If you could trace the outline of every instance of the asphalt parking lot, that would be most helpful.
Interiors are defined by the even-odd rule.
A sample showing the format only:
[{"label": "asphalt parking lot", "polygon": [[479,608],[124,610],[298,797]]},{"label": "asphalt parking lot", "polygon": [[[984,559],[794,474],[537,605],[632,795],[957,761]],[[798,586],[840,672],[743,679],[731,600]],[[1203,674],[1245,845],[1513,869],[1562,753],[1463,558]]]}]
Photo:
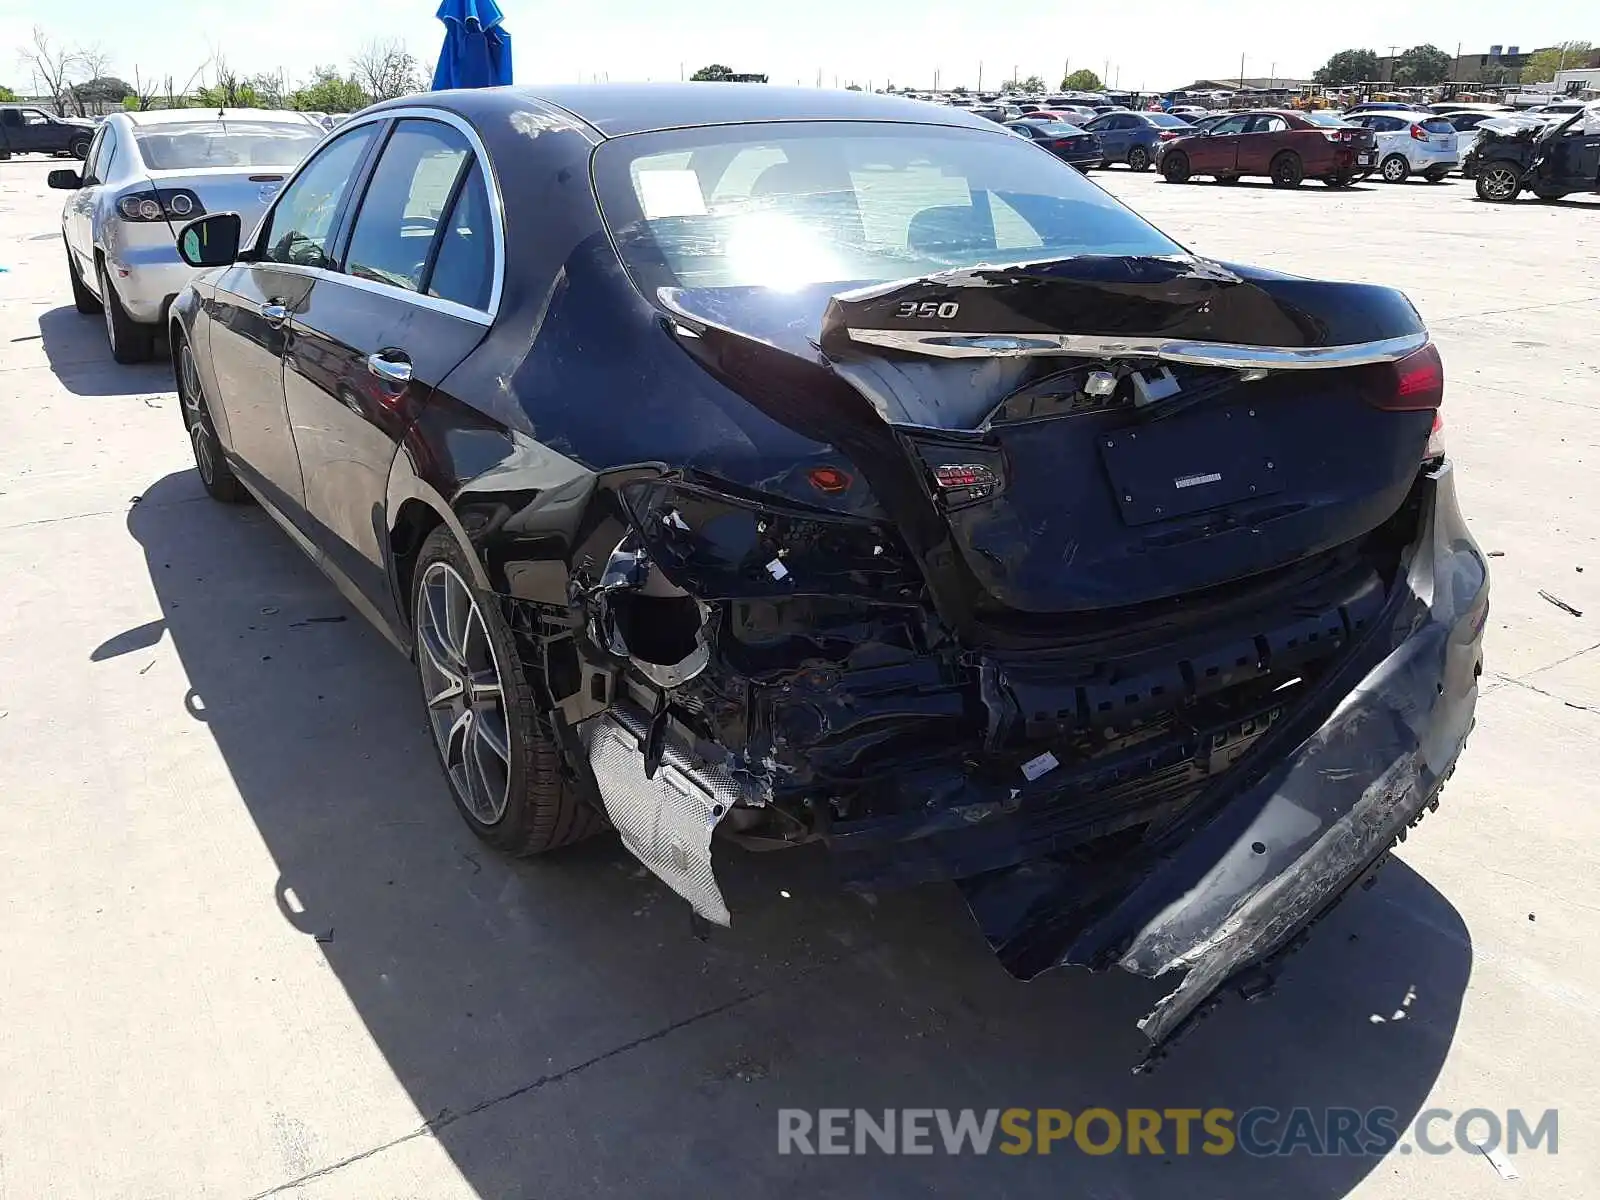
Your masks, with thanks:
[{"label": "asphalt parking lot", "polygon": [[[1354,188],[1179,185],[1119,170],[1092,176],[1194,250],[1289,271],[1401,285],[1433,328],[1447,364],[1446,427],[1464,511],[1496,570],[1479,725],[1443,801],[1377,879],[1320,924],[1266,1003],[1225,1005],[1152,1076],[1128,1074],[1143,1040],[1134,1022],[1167,987],[1151,981],[1058,972],[1022,986],[1003,974],[949,889],[859,899],[834,887],[821,854],[720,857],[735,926],[696,941],[683,906],[609,839],[539,863],[510,864],[477,845],[452,810],[429,747],[409,668],[257,509],[225,509],[207,500],[193,470],[166,366],[115,367],[99,321],[73,312],[46,161],[0,162],[0,574],[7,603],[0,648],[0,1198],[330,1197],[801,1196],[1385,1197],[1600,1194],[1600,1121],[1588,1107],[1600,1044],[1600,780],[1600,202],[1479,204],[1465,181]],[[1559,1110],[1559,1152],[1516,1156],[1514,1184],[1483,1154],[1293,1157],[1141,1155],[779,1157],[779,1108],[1248,1107],[1391,1107],[1402,1125],[1424,1109]]]}]

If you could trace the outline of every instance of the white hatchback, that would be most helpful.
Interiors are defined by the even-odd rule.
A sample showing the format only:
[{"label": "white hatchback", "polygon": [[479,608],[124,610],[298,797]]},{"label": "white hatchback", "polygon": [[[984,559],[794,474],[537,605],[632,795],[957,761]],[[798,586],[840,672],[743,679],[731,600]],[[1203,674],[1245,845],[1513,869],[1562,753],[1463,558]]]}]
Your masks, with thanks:
[{"label": "white hatchback", "polygon": [[1442,181],[1459,163],[1458,135],[1452,123],[1444,118],[1417,112],[1378,112],[1374,111],[1344,117],[1345,122],[1372,130],[1376,141],[1378,172],[1387,183],[1402,183],[1413,173],[1421,174],[1430,184]]}]

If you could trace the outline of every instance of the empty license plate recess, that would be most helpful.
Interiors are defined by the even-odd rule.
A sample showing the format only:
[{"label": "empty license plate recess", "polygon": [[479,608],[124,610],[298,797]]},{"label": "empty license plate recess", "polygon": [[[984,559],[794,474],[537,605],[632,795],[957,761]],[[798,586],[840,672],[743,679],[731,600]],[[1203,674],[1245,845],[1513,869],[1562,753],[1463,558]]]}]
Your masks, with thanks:
[{"label": "empty license plate recess", "polygon": [[1259,421],[1243,407],[1217,410],[1103,434],[1099,444],[1102,461],[1126,523],[1137,526],[1212,509],[1246,499],[1271,495],[1282,490],[1282,474]]}]

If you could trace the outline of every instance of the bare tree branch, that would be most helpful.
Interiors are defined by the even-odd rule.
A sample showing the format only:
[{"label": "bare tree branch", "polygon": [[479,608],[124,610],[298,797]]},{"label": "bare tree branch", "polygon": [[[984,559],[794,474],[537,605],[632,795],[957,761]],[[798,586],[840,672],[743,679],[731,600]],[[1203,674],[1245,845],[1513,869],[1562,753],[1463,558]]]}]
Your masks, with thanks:
[{"label": "bare tree branch", "polygon": [[402,42],[394,40],[383,41],[373,40],[351,60],[353,78],[367,95],[375,102],[409,94],[423,89],[419,62],[405,48]]},{"label": "bare tree branch", "polygon": [[80,67],[80,56],[77,52],[52,42],[43,28],[35,26],[32,31],[32,42],[20,54],[21,63],[30,68],[40,89],[48,93],[57,116],[65,116],[70,95],[70,78]]}]

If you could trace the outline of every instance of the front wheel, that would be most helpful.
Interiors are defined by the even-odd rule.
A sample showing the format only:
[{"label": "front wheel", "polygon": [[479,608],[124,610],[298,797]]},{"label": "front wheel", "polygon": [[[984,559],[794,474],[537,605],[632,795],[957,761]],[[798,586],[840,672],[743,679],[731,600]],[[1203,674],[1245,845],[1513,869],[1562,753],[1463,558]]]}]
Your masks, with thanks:
[{"label": "front wheel", "polygon": [[1132,170],[1141,172],[1147,170],[1151,163],[1149,151],[1141,145],[1135,145],[1129,151],[1127,157],[1127,164]]},{"label": "front wheel", "polygon": [[91,141],[89,137],[79,137],[71,141],[68,148],[71,155],[76,159],[82,161],[87,159]]},{"label": "front wheel", "polygon": [[1523,187],[1523,173],[1515,163],[1501,160],[1486,164],[1478,171],[1475,183],[1476,193],[1481,200],[1493,202],[1510,202],[1516,199]]},{"label": "front wheel", "polygon": [[1408,178],[1411,172],[1409,164],[1405,158],[1395,153],[1384,159],[1380,167],[1381,175],[1385,182],[1395,184],[1404,183]]},{"label": "front wheel", "polygon": [[1187,182],[1191,176],[1191,164],[1186,153],[1179,151],[1174,151],[1167,154],[1162,160],[1161,169],[1163,176],[1169,183],[1180,184]]},{"label": "front wheel", "polygon": [[1304,180],[1304,169],[1303,162],[1298,154],[1286,150],[1273,159],[1270,168],[1270,175],[1272,186],[1280,188],[1298,188]]},{"label": "front wheel", "polygon": [[531,856],[574,842],[607,827],[603,816],[565,782],[560,753],[495,598],[477,588],[463,549],[448,527],[440,526],[426,539],[418,555],[411,598],[419,682],[438,757],[458,811],[479,839],[514,856]]},{"label": "front wheel", "polygon": [[97,315],[103,311],[101,302],[84,284],[74,255],[68,245],[66,252],[69,280],[76,311],[85,315]]}]

